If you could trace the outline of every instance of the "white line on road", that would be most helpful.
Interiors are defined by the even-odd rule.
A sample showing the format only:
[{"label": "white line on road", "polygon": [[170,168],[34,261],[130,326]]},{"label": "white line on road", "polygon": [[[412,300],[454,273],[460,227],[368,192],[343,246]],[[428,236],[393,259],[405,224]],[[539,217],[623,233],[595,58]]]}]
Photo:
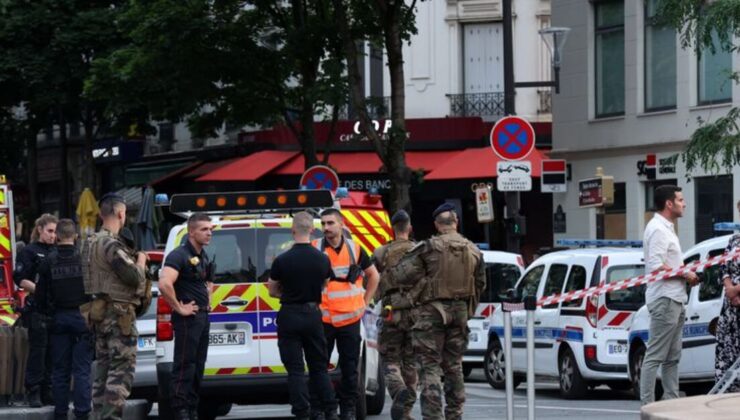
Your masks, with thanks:
[{"label": "white line on road", "polygon": [[[544,406],[536,405],[537,410],[538,409],[561,410],[572,411],[601,412],[635,414],[640,414],[640,411],[599,408],[587,408],[571,407],[549,406]],[[506,407],[506,404],[494,403],[489,403],[485,404],[479,403],[466,403],[464,407]],[[515,408],[523,409],[527,408],[527,405],[519,405],[515,404]]]}]

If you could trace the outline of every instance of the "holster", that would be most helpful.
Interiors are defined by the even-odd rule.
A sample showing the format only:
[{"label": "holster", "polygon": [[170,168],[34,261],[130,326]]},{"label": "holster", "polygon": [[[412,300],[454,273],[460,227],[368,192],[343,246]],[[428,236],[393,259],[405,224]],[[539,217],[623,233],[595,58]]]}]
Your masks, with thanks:
[{"label": "holster", "polygon": [[88,329],[92,329],[91,312],[92,306],[92,302],[88,302],[83,304],[79,306],[80,313]]},{"label": "holster", "polygon": [[113,308],[116,315],[118,324],[121,331],[124,336],[129,336],[132,334],[132,330],[136,317],[135,309],[134,305],[130,304],[114,304]]},{"label": "holster", "polygon": [[89,318],[92,323],[98,323],[103,321],[105,317],[105,313],[107,308],[108,302],[103,299],[94,299],[90,304],[90,311]]}]

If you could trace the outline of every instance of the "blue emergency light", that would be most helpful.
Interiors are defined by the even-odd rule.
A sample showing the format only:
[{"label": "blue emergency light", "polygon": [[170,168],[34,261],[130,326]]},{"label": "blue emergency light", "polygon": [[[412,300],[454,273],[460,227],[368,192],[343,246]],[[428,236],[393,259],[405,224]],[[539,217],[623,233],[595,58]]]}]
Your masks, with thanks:
[{"label": "blue emergency light", "polygon": [[638,248],[643,246],[643,242],[640,240],[627,240],[581,239],[559,239],[555,243],[560,246],[577,246],[583,248],[588,246],[599,247],[633,247]]},{"label": "blue emergency light", "polygon": [[476,243],[475,245],[481,250],[490,250],[490,245],[487,243]]},{"label": "blue emergency light", "polygon": [[341,199],[348,198],[349,196],[349,192],[348,188],[344,187],[338,187],[335,194],[335,199]]},{"label": "blue emergency light", "polygon": [[714,224],[714,230],[717,231],[731,231],[740,230],[740,223],[726,222],[720,222]]}]

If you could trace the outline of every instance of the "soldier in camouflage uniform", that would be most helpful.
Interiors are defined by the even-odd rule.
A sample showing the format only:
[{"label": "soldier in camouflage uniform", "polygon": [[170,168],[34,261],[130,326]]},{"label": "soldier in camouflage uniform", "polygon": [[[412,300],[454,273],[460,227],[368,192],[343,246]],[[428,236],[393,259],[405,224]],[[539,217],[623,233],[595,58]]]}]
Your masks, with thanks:
[{"label": "soldier in camouflage uniform", "polygon": [[[474,312],[485,284],[485,275],[482,255],[475,245],[457,232],[457,216],[452,205],[446,203],[436,209],[433,214],[435,226],[439,234],[418,244],[407,253],[395,267],[391,268],[389,274],[400,285],[413,286],[411,297],[419,306],[414,308],[412,312],[414,323],[412,330],[414,349],[420,360],[421,400],[423,419],[439,419],[456,420],[462,418],[465,395],[462,367],[462,357],[468,343],[467,320]],[[446,406],[443,413],[441,376],[444,375],[444,391]]]},{"label": "soldier in camouflage uniform", "polygon": [[400,209],[391,219],[395,237],[393,241],[376,249],[373,256],[376,266],[381,273],[380,287],[378,294],[382,300],[383,308],[383,324],[379,336],[379,350],[385,365],[385,377],[386,385],[393,402],[391,409],[392,420],[411,419],[410,413],[416,400],[416,389],[418,380],[415,354],[412,347],[411,332],[412,321],[410,315],[411,303],[406,295],[407,290],[393,283],[393,278],[384,274],[388,269],[395,266],[404,254],[415,245],[409,238],[411,230],[410,217],[406,211]]},{"label": "soldier in camouflage uniform", "polygon": [[142,253],[136,254],[136,261],[131,257],[132,253],[118,236],[126,221],[126,206],[122,196],[115,194],[107,194],[101,199],[100,212],[103,223],[101,230],[83,244],[82,254],[83,272],[86,293],[95,297],[92,302],[80,308],[96,335],[95,345],[97,365],[94,373],[93,394],[93,415],[95,419],[121,419],[126,399],[130,393],[135,369],[138,333],[135,323],[135,310],[145,293],[145,272],[146,256]]}]

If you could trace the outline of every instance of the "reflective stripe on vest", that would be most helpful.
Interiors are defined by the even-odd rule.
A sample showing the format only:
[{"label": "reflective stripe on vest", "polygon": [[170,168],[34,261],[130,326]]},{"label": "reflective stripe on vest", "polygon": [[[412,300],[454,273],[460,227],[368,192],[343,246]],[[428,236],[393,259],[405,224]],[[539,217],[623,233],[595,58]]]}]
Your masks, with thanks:
[{"label": "reflective stripe on vest", "polygon": [[[361,319],[365,309],[363,279],[361,275],[356,281],[352,282],[337,280],[330,280],[322,293],[322,301],[320,306],[322,311],[322,321],[339,327],[351,324]],[[358,246],[354,241],[345,238],[339,253],[330,246],[322,248],[323,240],[313,240],[313,246],[328,256],[336,278],[346,279],[350,266],[355,264],[360,251]]]}]

